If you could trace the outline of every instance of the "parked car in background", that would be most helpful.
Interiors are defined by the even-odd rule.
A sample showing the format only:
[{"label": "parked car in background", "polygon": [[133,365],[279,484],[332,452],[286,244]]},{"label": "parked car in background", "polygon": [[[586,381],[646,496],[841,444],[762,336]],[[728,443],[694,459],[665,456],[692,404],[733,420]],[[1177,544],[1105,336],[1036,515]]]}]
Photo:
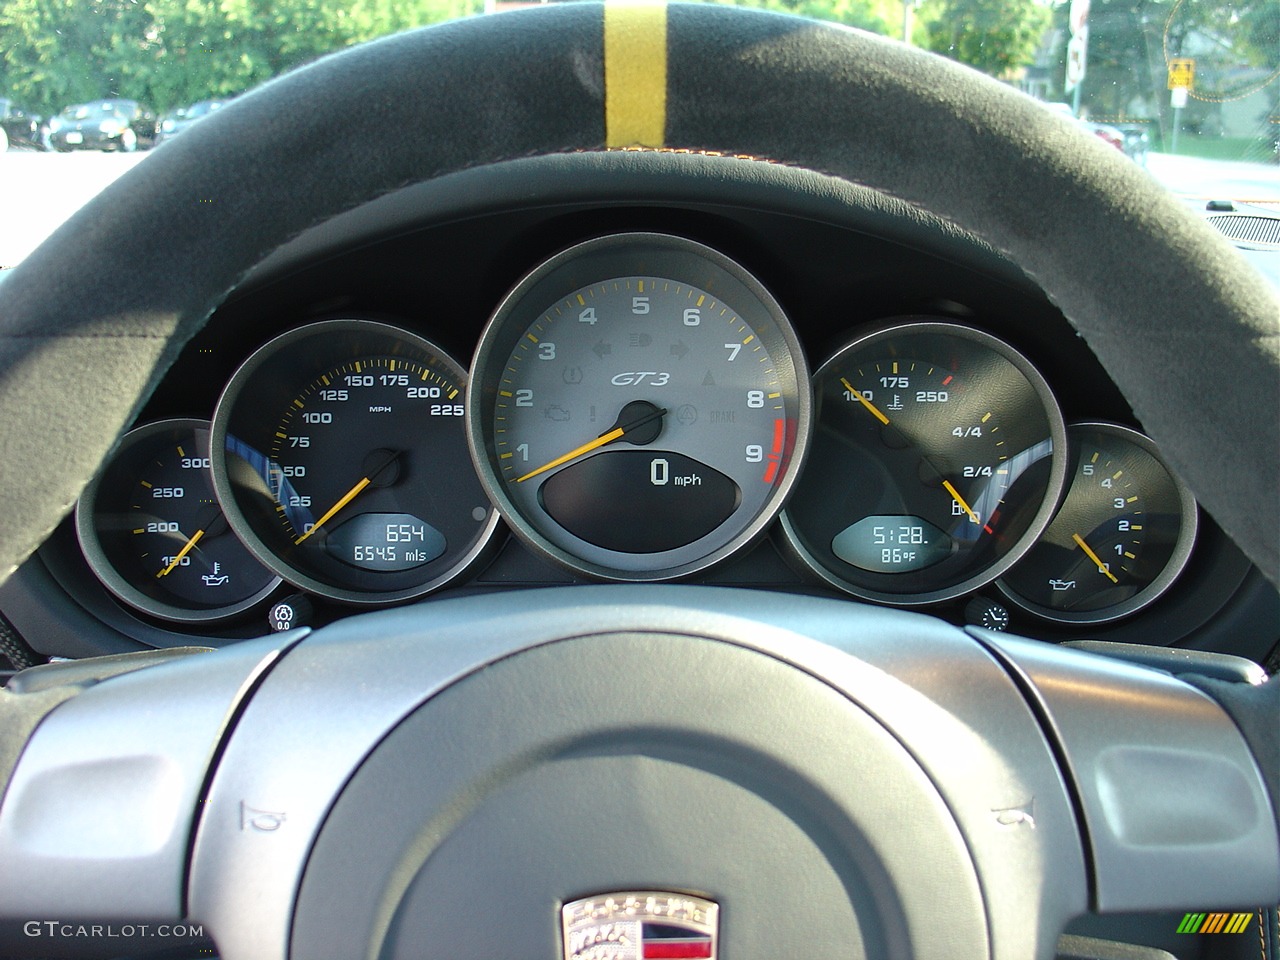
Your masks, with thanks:
[{"label": "parked car in background", "polygon": [[197,121],[222,107],[228,101],[219,99],[201,100],[189,106],[176,109],[161,116],[156,136],[157,144],[176,136]]},{"label": "parked car in background", "polygon": [[113,150],[127,152],[154,146],[156,134],[156,117],[153,111],[136,101],[117,99],[104,99],[67,107],[50,122],[50,143],[53,149],[62,152],[78,149]]},{"label": "parked car in background", "polygon": [[1123,152],[1140,165],[1145,165],[1150,146],[1150,139],[1147,123],[1125,123],[1117,127],[1123,136]]},{"label": "parked car in background", "polygon": [[1047,102],[1046,107],[1073,120],[1104,142],[1138,162],[1144,163],[1148,144],[1148,139],[1145,129],[1137,126],[1133,132],[1110,124],[1093,122],[1076,116],[1071,105],[1063,102]]},{"label": "parked car in background", "polygon": [[4,152],[12,145],[18,145],[42,148],[41,137],[41,118],[22,109],[7,98],[0,98],[0,152]]}]

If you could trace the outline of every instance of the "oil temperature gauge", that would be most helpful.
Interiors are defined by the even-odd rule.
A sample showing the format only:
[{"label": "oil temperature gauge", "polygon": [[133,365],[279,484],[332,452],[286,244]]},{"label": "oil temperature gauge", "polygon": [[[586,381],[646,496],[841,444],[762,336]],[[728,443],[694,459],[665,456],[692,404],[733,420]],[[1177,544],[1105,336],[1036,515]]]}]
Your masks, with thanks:
[{"label": "oil temperature gauge", "polygon": [[1031,551],[997,584],[1014,603],[1042,617],[1067,623],[1099,623],[1123,617],[1151,603],[1167,589],[1186,564],[1197,529],[1197,507],[1189,491],[1164,464],[1151,440],[1133,430],[1110,423],[1077,423],[1067,428],[1071,460],[1071,486],[1054,519]]},{"label": "oil temperature gauge", "polygon": [[150,615],[174,621],[208,621],[229,617],[251,608],[270,593],[280,580],[262,566],[233,534],[214,496],[209,459],[209,423],[201,420],[179,419],[154,422],[127,433],[114,455],[80,499],[76,513],[77,534],[90,567],[107,588],[121,600]]}]

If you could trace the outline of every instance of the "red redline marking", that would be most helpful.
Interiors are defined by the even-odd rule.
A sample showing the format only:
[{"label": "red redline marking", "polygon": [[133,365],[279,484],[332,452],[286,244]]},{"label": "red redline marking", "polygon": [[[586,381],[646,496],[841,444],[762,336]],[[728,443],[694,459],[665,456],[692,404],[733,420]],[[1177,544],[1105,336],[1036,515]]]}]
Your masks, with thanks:
[{"label": "red redline marking", "polygon": [[645,941],[643,951],[644,960],[694,960],[711,957],[711,944],[708,939],[685,941],[676,940],[666,941]]},{"label": "red redline marking", "polygon": [[942,386],[946,386],[954,379],[953,375],[948,375],[941,383]]},{"label": "red redline marking", "polygon": [[777,476],[778,468],[778,463],[771,458],[771,462],[768,463],[762,480],[767,484],[771,484]]},{"label": "red redline marking", "polygon": [[995,533],[989,524],[988,525],[984,525],[983,529],[987,534],[992,535]]},{"label": "red redline marking", "polygon": [[772,453],[781,453],[783,447],[785,432],[785,421],[782,419],[775,419],[774,426],[772,449]]}]

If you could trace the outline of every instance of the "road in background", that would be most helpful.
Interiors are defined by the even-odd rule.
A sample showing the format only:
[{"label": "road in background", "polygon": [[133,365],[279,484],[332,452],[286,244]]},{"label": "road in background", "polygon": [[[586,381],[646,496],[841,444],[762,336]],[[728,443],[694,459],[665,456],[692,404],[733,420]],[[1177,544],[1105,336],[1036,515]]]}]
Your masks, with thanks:
[{"label": "road in background", "polygon": [[18,263],[75,212],[109,184],[149,156],[144,152],[130,154],[94,152],[44,153],[33,151],[11,150],[0,155],[0,267],[10,267]]},{"label": "road in background", "polygon": [[1158,181],[1178,195],[1208,200],[1232,200],[1238,202],[1280,206],[1280,165],[1213,160],[1194,157],[1152,153],[1147,156],[1146,170]]},{"label": "road in background", "polygon": [[[144,152],[132,154],[84,152],[66,154],[12,151],[0,155],[0,267],[14,266],[95,194],[150,155]],[[1146,162],[1148,173],[1177,194],[1202,199],[1228,199],[1273,205],[1280,211],[1280,166],[1233,162],[1151,153]]]}]

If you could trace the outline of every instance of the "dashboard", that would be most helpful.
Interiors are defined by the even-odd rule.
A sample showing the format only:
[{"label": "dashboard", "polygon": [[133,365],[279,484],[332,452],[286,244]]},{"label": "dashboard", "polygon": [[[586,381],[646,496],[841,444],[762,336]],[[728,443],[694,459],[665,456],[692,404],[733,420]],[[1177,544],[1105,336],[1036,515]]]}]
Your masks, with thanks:
[{"label": "dashboard", "polygon": [[5,618],[60,657],[189,644],[221,645],[290,625],[322,625],[371,607],[430,602],[442,596],[584,582],[669,580],[847,597],[1056,641],[1084,638],[1166,644],[1266,659],[1280,612],[1276,593],[1193,501],[1082,340],[1031,279],[995,252],[948,224],[868,190],[760,161],[675,154],[621,153],[518,161],[404,189],[314,228],[264,260],[175,361],[74,514],[0,592]]}]

